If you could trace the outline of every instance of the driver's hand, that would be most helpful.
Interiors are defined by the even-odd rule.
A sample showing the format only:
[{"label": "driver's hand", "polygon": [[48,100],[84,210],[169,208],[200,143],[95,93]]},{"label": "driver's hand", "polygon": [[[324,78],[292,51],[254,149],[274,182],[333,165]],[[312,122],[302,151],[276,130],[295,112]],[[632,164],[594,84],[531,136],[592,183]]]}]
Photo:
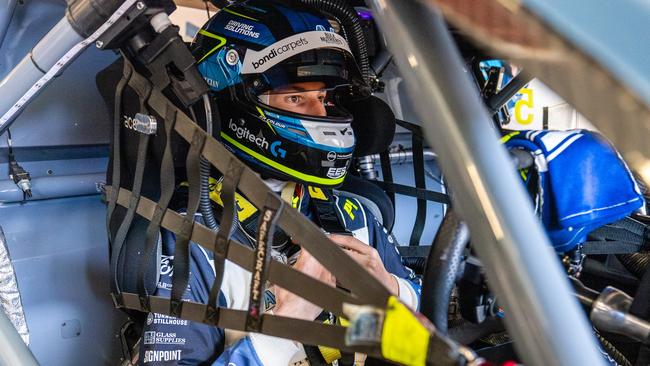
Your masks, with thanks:
[{"label": "driver's hand", "polygon": [[376,249],[351,236],[333,234],[328,237],[338,245],[358,263],[363,267],[390,291],[394,295],[399,296],[399,285],[396,278],[387,271]]},{"label": "driver's hand", "polygon": [[[322,308],[276,285],[275,290],[276,304],[273,310],[273,314],[288,317],[313,321],[322,312]],[[293,268],[335,288],[336,278],[324,267],[308,252],[304,249],[302,249],[296,262]]]}]

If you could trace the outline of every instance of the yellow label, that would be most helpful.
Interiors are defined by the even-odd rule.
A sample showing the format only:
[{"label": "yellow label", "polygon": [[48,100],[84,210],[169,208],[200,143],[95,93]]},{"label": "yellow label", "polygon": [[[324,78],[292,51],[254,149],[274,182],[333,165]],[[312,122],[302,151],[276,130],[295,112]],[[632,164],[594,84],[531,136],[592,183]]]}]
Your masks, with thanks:
[{"label": "yellow label", "polygon": [[257,212],[257,208],[253,205],[247,200],[242,197],[236,192],[235,198],[237,206],[238,221],[242,222],[251,216],[256,212]]},{"label": "yellow label", "polygon": [[382,333],[382,340],[381,344],[382,354],[386,359],[410,366],[424,366],[426,361],[429,339],[429,332],[425,327],[407,307],[398,300],[394,295],[389,298]]},{"label": "yellow label", "polygon": [[308,188],[310,197],[315,199],[322,200],[327,200],[327,198],[324,193],[320,188],[316,187],[309,186]]},{"label": "yellow label", "polygon": [[[534,106],[533,95],[533,90],[528,88],[522,88],[519,93],[523,94],[521,99],[516,102],[514,108],[514,115],[515,119],[519,124],[523,125],[527,125],[532,123],[534,118],[533,110]],[[524,108],[530,109],[524,113]]]},{"label": "yellow label", "polygon": [[344,204],[344,209],[353,221],[355,217],[354,211],[355,213],[358,209],[358,206],[353,203],[350,199],[346,199],[345,203]]},{"label": "yellow label", "polygon": [[341,317],[336,318],[338,319],[341,326],[345,327],[349,327],[350,323],[348,319]]},{"label": "yellow label", "polygon": [[[319,345],[318,347],[320,352],[327,364],[330,364],[342,357],[340,350],[333,348]],[[342,324],[344,320],[348,324],[347,320],[341,318],[337,318],[343,326],[348,326]],[[322,322],[325,324],[331,324],[331,320],[327,319]]]},{"label": "yellow label", "polygon": [[222,203],[221,196],[222,182],[210,177],[209,179],[209,183],[210,199],[215,202],[221,206],[223,206],[223,201]]},{"label": "yellow label", "polygon": [[341,352],[337,349],[332,348],[323,346],[318,346],[320,352],[324,359],[327,364],[330,364],[335,361],[341,358],[342,356]]},{"label": "yellow label", "polygon": [[[235,193],[235,197],[238,220],[241,222],[253,215],[258,209],[238,193]],[[223,207],[223,202],[221,196],[222,182],[217,180],[211,177],[209,182],[210,192],[210,199],[218,204]]]}]

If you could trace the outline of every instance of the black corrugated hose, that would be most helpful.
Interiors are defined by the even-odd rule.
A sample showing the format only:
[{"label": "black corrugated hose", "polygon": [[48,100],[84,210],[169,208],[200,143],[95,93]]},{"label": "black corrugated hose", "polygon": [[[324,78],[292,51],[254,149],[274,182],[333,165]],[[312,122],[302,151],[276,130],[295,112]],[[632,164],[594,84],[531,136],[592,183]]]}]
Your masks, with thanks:
[{"label": "black corrugated hose", "polygon": [[597,338],[603,348],[611,358],[613,360],[619,365],[624,366],[632,366],[632,364],[615,346],[606,339],[599,333],[595,332]]},{"label": "black corrugated hose", "polygon": [[407,267],[408,267],[413,270],[416,274],[423,274],[425,269],[426,261],[427,260],[423,257],[403,257],[402,260],[402,264]]},{"label": "black corrugated hose", "polygon": [[423,287],[421,299],[420,312],[432,321],[437,330],[446,335],[448,328],[448,311],[450,298],[460,266],[463,252],[469,241],[469,230],[466,224],[457,217],[453,209],[449,209],[446,214],[436,235],[429,254],[423,278]]},{"label": "black corrugated hose", "polygon": [[[211,163],[202,156],[200,159],[200,173],[201,177],[200,184],[200,194],[199,209],[203,217],[203,221],[207,227],[213,230],[217,230],[218,226],[213,212],[209,194],[210,194],[209,180],[211,171]],[[208,94],[204,94],[203,98],[205,111],[206,127],[206,131],[211,137],[213,128],[212,123],[212,110]]]},{"label": "black corrugated hose", "polygon": [[365,35],[358,16],[354,8],[344,0],[301,0],[302,2],[318,9],[326,14],[335,18],[341,25],[353,53],[359,66],[360,70],[365,82],[369,84],[370,72],[370,63],[369,61]]},{"label": "black corrugated hose", "polygon": [[634,275],[638,278],[642,278],[647,268],[650,263],[650,253],[646,252],[639,252],[641,253],[621,254],[617,255],[617,257],[624,267]]},{"label": "black corrugated hose", "polygon": [[217,230],[218,226],[213,212],[209,195],[209,181],[211,169],[211,163],[201,156],[200,163],[200,172],[201,176],[200,187],[200,199],[199,203],[200,207],[200,211],[203,217],[203,221],[207,227],[213,230]]}]

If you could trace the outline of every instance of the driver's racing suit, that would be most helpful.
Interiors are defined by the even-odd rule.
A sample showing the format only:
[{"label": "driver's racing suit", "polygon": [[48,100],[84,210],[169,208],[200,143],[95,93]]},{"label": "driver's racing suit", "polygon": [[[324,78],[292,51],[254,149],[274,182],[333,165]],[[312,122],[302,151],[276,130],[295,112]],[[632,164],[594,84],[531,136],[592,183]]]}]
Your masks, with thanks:
[{"label": "driver's racing suit", "polygon": [[[190,364],[235,366],[252,365],[263,365],[268,366],[309,364],[302,345],[293,341],[255,333],[246,333],[226,330],[203,324],[150,313],[147,318],[140,347],[140,364],[168,365],[173,364],[189,365]],[[387,271],[395,276],[399,285],[399,298],[414,309],[418,309],[421,284],[412,271],[403,265],[396,248],[394,237],[386,231],[380,223],[357,199],[339,194],[333,197],[345,227],[359,240],[375,247]],[[215,275],[212,253],[191,242],[190,282],[184,298],[196,302],[206,303]],[[251,273],[231,262],[226,260],[223,281],[219,298],[219,306],[243,310],[247,310]],[[164,230],[161,235],[162,253],[160,277],[155,295],[169,297],[173,270],[173,254],[175,235]],[[305,194],[299,206],[301,212],[313,220],[315,214],[309,204],[310,194]],[[232,237],[242,243],[251,242],[248,236],[239,224]],[[267,305],[274,302],[272,293],[266,290]]]}]

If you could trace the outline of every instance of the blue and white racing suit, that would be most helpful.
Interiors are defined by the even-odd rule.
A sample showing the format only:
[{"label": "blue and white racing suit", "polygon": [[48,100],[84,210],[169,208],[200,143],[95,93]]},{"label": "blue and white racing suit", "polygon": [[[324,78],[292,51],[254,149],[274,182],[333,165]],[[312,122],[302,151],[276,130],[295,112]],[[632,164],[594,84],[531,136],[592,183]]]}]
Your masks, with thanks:
[{"label": "blue and white racing suit", "polygon": [[[151,313],[147,317],[140,348],[140,364],[167,365],[177,365],[270,366],[308,364],[304,349],[301,344],[293,341],[261,334],[226,330],[203,324]],[[414,309],[418,309],[421,284],[412,271],[403,265],[395,245],[395,239],[365,207],[355,198],[339,195],[334,197],[337,209],[344,220],[345,228],[361,241],[377,249],[387,271],[397,278],[400,299]],[[206,303],[215,276],[213,255],[195,243],[191,243],[190,282],[184,298],[196,302]],[[251,273],[231,262],[226,260],[223,281],[219,298],[219,306],[242,310],[247,310]],[[171,290],[171,278],[173,270],[175,234],[163,230],[161,235],[162,257],[160,268],[160,277],[155,295],[169,297]],[[307,194],[300,204],[301,212],[312,218]],[[233,238],[243,243],[250,241],[239,227],[233,234]]]}]

